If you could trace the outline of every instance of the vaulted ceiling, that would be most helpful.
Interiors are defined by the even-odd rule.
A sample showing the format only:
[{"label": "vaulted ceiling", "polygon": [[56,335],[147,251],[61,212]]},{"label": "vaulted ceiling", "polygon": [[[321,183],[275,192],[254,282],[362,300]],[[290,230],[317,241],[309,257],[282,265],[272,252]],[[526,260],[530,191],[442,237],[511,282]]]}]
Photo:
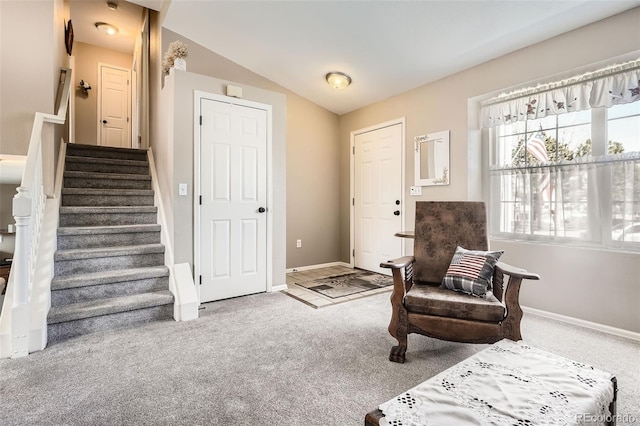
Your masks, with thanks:
[{"label": "vaulted ceiling", "polygon": [[[240,65],[338,114],[342,114],[412,89],[503,55],[624,11],[640,5],[640,0],[499,0],[495,1],[477,0],[444,1],[440,0],[405,1],[270,1],[172,0],[168,6],[163,26],[192,40]],[[325,73],[335,70],[345,72],[353,78],[353,85],[343,90],[334,90],[325,82]],[[158,0],[131,0],[138,4],[159,10],[164,2]],[[103,12],[113,12],[105,8],[106,1],[72,0],[72,15],[76,3],[103,3]]]}]

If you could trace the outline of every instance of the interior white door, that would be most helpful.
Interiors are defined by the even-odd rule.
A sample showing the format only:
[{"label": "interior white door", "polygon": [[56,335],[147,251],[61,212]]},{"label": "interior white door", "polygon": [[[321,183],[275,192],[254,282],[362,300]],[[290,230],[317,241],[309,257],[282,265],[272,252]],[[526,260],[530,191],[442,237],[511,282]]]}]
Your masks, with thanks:
[{"label": "interior white door", "polygon": [[267,251],[266,225],[267,189],[266,149],[267,139],[267,114],[265,110],[207,99],[201,99],[200,182],[202,196],[200,210],[200,302],[205,302],[267,291],[266,261]]},{"label": "interior white door", "polygon": [[130,71],[108,65],[100,64],[100,98],[98,114],[99,122],[99,145],[130,148],[131,146],[129,113],[130,109]]},{"label": "interior white door", "polygon": [[402,239],[393,235],[402,229],[402,218],[401,214],[402,200],[402,124],[398,123],[393,125],[355,135],[354,170],[354,220],[354,267],[390,275],[390,271],[379,267],[380,263],[402,256]]}]

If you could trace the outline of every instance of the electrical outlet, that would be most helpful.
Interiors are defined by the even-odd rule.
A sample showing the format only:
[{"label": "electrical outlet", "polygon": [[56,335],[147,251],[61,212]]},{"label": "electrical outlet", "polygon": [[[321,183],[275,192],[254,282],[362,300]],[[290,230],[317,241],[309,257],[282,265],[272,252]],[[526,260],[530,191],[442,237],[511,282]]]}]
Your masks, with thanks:
[{"label": "electrical outlet", "polygon": [[410,195],[414,196],[418,196],[422,195],[422,190],[421,192],[422,187],[420,186],[411,186],[410,189]]},{"label": "electrical outlet", "polygon": [[296,242],[296,246],[297,248],[301,248],[302,246],[302,241],[303,240],[299,239]]}]

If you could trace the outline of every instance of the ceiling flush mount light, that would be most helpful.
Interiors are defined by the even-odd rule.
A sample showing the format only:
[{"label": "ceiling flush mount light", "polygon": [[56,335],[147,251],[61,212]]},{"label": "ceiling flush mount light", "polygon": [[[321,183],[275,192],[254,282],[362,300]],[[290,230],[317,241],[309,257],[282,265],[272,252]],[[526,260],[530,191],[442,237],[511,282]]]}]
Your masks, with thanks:
[{"label": "ceiling flush mount light", "polygon": [[339,90],[343,89],[347,87],[351,84],[352,80],[347,74],[340,72],[328,72],[325,77],[328,84],[332,87]]},{"label": "ceiling flush mount light", "polygon": [[95,25],[98,30],[103,33],[109,35],[115,35],[118,31],[118,30],[115,26],[102,22],[96,22]]}]

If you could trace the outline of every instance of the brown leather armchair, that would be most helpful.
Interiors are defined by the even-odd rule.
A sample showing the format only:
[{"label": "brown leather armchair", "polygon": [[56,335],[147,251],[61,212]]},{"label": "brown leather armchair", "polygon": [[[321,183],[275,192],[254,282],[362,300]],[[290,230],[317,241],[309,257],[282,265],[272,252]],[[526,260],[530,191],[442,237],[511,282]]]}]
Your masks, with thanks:
[{"label": "brown leather armchair", "polygon": [[[392,269],[394,287],[391,297],[392,315],[388,331],[399,343],[392,348],[389,359],[394,362],[404,363],[408,333],[416,333],[443,340],[471,343],[493,343],[504,338],[516,341],[521,339],[520,326],[522,311],[518,302],[520,286],[523,279],[539,280],[539,275],[498,262],[494,269],[490,290],[483,298],[439,287],[446,273],[457,246],[472,250],[488,251],[488,245],[485,204],[481,202],[417,202],[414,237],[414,255],[382,263],[381,267]],[[505,286],[504,275],[510,276]]]}]

